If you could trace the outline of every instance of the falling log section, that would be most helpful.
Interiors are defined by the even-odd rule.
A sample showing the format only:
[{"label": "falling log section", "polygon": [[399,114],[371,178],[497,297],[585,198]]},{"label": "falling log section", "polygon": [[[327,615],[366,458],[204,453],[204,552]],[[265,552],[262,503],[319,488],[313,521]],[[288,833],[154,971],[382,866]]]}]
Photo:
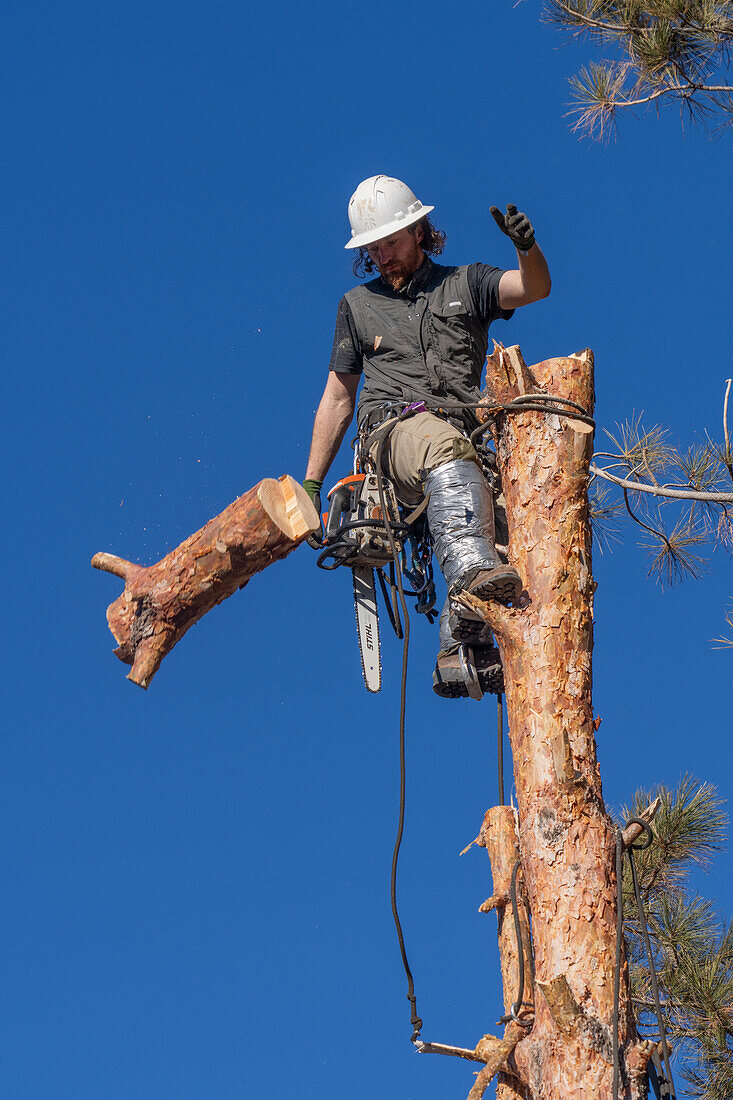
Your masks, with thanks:
[{"label": "falling log section", "polygon": [[107,621],[118,644],[114,654],[132,667],[127,679],[147,689],[163,658],[194,623],[213,607],[248,583],[252,576],[291,552],[320,525],[315,507],[304,489],[287,474],[278,480],[266,478],[154,565],[145,568],[103,551],[92,558],[93,567],[118,575],[125,583],[124,593],[108,607]]}]

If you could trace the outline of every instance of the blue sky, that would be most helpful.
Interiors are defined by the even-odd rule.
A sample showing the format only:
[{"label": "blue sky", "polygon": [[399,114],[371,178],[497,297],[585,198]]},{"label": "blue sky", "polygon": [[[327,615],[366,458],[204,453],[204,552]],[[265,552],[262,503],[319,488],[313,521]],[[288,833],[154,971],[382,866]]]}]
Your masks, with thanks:
[{"label": "blue sky", "polygon": [[[539,4],[284,5],[92,3],[7,3],[2,16],[4,266],[6,400],[2,441],[7,503],[2,804],[4,1096],[10,1099],[340,1097],[439,1100],[469,1091],[468,1065],[415,1055],[388,899],[388,872],[396,818],[399,645],[384,638],[384,691],[372,698],[362,688],[347,573],[323,574],[305,546],[206,617],[169,656],[147,694],[127,683],[103,614],[121,586],[88,566],[98,549],[150,564],[263,477],[304,473],[313,414],[325,380],[337,301],[353,282],[346,251],[346,201],[360,179],[382,171],[407,180],[448,234],[447,262],[513,264],[513,253],[487,211],[513,201],[531,217],[553,273],[553,295],[491,331],[533,361],[591,346],[597,358],[597,420],[610,428],[634,411],[666,424],[680,443],[719,436],[724,379],[729,377],[730,137],[713,143],[671,114],[621,122],[620,140],[605,147],[581,142],[568,129],[566,78],[588,54],[539,22]],[[414,623],[408,704],[409,803],[400,882],[403,920],[427,1039],[470,1046],[494,1026],[500,1010],[494,919],[475,912],[491,889],[486,854],[476,849],[458,859],[496,797],[494,706],[439,701],[430,689],[436,634],[422,619]],[[733,596],[729,558],[718,552],[705,578],[666,592],[647,580],[648,558],[629,530],[622,546],[597,559],[596,706],[605,799],[617,806],[639,785],[672,784],[690,770],[731,797],[730,699],[733,655],[712,647]],[[724,853],[700,886],[733,913],[729,857]],[[332,476],[350,466],[345,449]]]}]

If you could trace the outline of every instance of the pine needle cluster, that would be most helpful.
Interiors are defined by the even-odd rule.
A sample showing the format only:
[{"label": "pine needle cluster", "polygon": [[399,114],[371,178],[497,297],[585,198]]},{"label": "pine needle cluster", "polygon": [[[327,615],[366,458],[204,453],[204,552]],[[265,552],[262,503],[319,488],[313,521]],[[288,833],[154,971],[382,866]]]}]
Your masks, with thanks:
[{"label": "pine needle cluster", "polygon": [[[647,430],[637,416],[607,433],[614,450],[597,452],[592,470],[596,477],[606,477],[619,486],[623,497],[619,504],[645,533],[643,543],[653,553],[649,573],[664,584],[672,585],[686,577],[699,577],[707,566],[702,548],[719,546],[733,551],[733,478],[729,473],[725,449],[709,440],[682,450],[672,445],[667,431],[657,425]],[[605,498],[599,519],[608,522],[611,504]],[[595,520],[593,503],[590,516]]]},{"label": "pine needle cluster", "polygon": [[[715,639],[716,648],[722,648],[733,647],[733,636],[729,637],[725,636]],[[726,622],[733,633],[733,610],[726,612],[725,618]]]},{"label": "pine needle cluster", "polygon": [[[657,796],[662,803],[653,823],[654,842],[648,849],[633,853],[654,957],[666,1035],[673,1052],[676,1074],[681,1071],[698,1100],[730,1100],[733,1095],[733,924],[724,923],[710,901],[697,895],[688,882],[693,869],[706,869],[724,844],[728,820],[715,787],[686,775],[675,791],[662,786],[651,792],[638,790],[630,807],[622,807],[621,824],[640,813]],[[660,1038],[647,959],[628,860],[624,861],[623,884],[626,952],[630,970],[631,994],[640,1035],[658,1042]]]},{"label": "pine needle cluster", "polygon": [[618,112],[675,102],[688,117],[713,129],[733,124],[733,86],[728,78],[733,42],[733,0],[545,0],[545,15],[550,22],[598,47],[609,48],[612,55],[603,61],[592,61],[570,80],[575,104],[571,112],[575,117],[575,129],[589,136],[606,139],[614,129]]},{"label": "pine needle cluster", "polygon": [[590,487],[589,496],[589,511],[594,540],[602,554],[605,549],[610,549],[613,543],[621,540],[619,528],[619,522],[623,509],[623,504],[617,499],[610,486],[596,480]]}]

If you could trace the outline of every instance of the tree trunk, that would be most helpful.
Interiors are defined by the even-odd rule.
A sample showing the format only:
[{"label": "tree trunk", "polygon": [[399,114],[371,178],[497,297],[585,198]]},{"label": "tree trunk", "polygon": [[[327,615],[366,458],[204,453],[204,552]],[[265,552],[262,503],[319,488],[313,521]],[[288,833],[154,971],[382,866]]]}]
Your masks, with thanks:
[{"label": "tree trunk", "polygon": [[[592,449],[592,429],[584,422],[555,414],[532,411],[495,414],[494,431],[510,533],[509,558],[522,577],[529,598],[525,607],[509,609],[473,600],[495,631],[503,662],[519,819],[522,869],[531,914],[536,982],[534,1026],[515,1048],[510,1066],[520,1078],[501,1076],[498,1097],[526,1096],[532,1100],[612,1100],[612,1019],[615,958],[615,831],[604,805],[596,753],[591,695],[592,609],[591,537],[587,496],[588,472]],[[527,369],[518,348],[496,346],[486,365],[489,401],[506,404],[520,395],[539,392],[571,400],[593,413],[592,352],[548,360]],[[621,974],[620,1042],[623,1050],[620,1096],[629,1100],[646,1095],[638,1073],[626,1074],[645,1054],[636,1038],[629,1003],[626,965]],[[505,973],[505,986],[517,978]]]},{"label": "tree trunk", "polygon": [[114,574],[125,581],[124,593],[108,607],[107,620],[119,647],[113,652],[125,663],[133,665],[127,679],[147,689],[163,658],[194,623],[221,601],[246,584],[253,575],[289,553],[320,525],[316,510],[305,490],[286,474],[280,480],[264,479],[156,564],[145,568],[104,552],[94,555],[92,566]]}]

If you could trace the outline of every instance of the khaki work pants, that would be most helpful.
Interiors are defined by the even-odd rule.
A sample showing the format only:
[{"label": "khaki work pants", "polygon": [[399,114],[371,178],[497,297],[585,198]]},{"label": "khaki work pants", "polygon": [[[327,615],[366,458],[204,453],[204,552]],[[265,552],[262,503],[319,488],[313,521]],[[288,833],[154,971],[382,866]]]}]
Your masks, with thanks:
[{"label": "khaki work pants", "polygon": [[399,499],[407,505],[414,506],[423,499],[425,476],[431,471],[448,462],[457,459],[466,459],[478,462],[476,451],[468,439],[453,425],[429,412],[420,412],[392,426],[395,422],[391,419],[378,427],[368,438],[368,451],[370,457],[375,463],[379,444],[385,432],[390,432],[383,451],[383,472],[392,480]]},{"label": "khaki work pants", "polygon": [[[453,425],[429,412],[422,412],[399,422],[391,430],[383,452],[383,471],[392,481],[400,501],[413,508],[424,496],[424,478],[432,470],[453,459],[466,459],[478,462],[478,456],[470,441]],[[494,499],[495,534],[500,559],[506,563],[506,546],[509,540],[503,494],[499,493]],[[377,448],[384,433],[394,421],[388,421],[374,430],[368,441],[369,457],[376,463]]]}]

